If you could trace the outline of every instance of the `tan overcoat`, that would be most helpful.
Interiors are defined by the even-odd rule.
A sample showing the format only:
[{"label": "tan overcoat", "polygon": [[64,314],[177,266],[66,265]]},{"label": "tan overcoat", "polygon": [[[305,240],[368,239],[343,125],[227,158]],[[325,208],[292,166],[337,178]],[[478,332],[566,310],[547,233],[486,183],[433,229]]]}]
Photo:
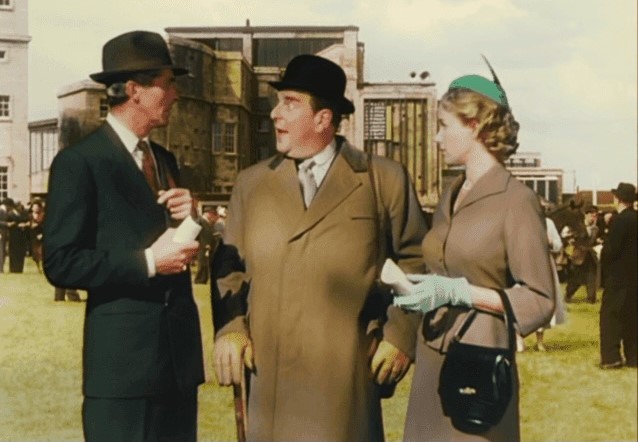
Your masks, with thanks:
[{"label": "tan overcoat", "polygon": [[[478,181],[461,202],[456,212],[451,213],[453,194],[458,191],[465,177],[460,177],[444,192],[433,218],[432,228],[423,241],[423,252],[427,267],[433,273],[454,277],[466,277],[471,284],[483,287],[504,289],[513,308],[516,326],[521,334],[526,335],[549,322],[554,309],[553,282],[545,223],[536,194],[501,166],[496,165]],[[440,369],[450,339],[455,333],[466,315],[467,309],[442,307],[424,316],[423,334],[419,331],[416,364],[404,435],[405,440],[483,440],[512,442],[520,439],[518,405],[518,379],[514,396],[500,424],[481,436],[464,435],[453,428],[448,418],[443,415],[437,391]],[[461,341],[485,346],[508,348],[507,332],[502,317],[488,313],[479,313]],[[539,385],[531,388],[546,388]]]},{"label": "tan overcoat", "polygon": [[[232,195],[224,240],[226,248],[235,248],[245,273],[224,271],[225,277],[216,279],[222,298],[232,298],[243,287],[248,287],[248,315],[243,317],[237,303],[227,309],[235,318],[216,318],[217,337],[233,330],[248,333],[254,344],[256,372],[251,375],[248,417],[248,440],[286,441],[367,441],[384,440],[378,387],[371,378],[368,353],[372,339],[370,306],[379,294],[374,290],[380,256],[377,230],[387,231],[389,252],[407,272],[424,272],[420,243],[426,231],[425,222],[406,171],[400,164],[384,158],[374,158],[373,163],[382,210],[377,211],[366,154],[349,146],[343,138],[337,138],[338,154],[307,211],[304,206],[294,161],[281,155],[240,172]],[[421,316],[389,307],[389,318],[383,329],[385,339],[413,356],[417,326]],[[225,300],[216,302],[220,309]]]}]

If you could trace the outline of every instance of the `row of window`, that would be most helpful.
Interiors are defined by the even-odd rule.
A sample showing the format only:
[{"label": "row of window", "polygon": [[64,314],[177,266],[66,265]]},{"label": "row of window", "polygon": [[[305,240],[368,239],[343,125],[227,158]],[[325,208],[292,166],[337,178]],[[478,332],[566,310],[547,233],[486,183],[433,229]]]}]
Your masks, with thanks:
[{"label": "row of window", "polygon": [[[30,172],[33,174],[45,170],[49,170],[52,161],[58,150],[58,132],[54,129],[43,131],[32,131],[30,134]],[[213,123],[212,152],[216,154],[237,154],[237,123]]]},{"label": "row of window", "polygon": [[13,9],[13,0],[0,0],[0,10],[5,9]]},{"label": "row of window", "polygon": [[3,199],[8,198],[8,167],[6,166],[0,166],[0,200],[5,200]]},{"label": "row of window", "polygon": [[0,120],[4,120],[12,118],[11,117],[11,97],[8,95],[0,95]]}]

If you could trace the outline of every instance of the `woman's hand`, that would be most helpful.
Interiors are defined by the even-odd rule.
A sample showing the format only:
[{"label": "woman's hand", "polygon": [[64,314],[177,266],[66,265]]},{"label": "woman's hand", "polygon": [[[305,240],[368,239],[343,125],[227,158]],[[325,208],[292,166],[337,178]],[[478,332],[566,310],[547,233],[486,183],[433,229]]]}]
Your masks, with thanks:
[{"label": "woman's hand", "polygon": [[425,313],[432,311],[444,305],[451,305],[472,307],[471,288],[468,282],[465,278],[453,278],[431,274],[409,274],[407,276],[409,281],[414,284],[410,289],[410,293],[406,294],[396,294],[393,302],[395,305],[407,310],[418,311]]}]

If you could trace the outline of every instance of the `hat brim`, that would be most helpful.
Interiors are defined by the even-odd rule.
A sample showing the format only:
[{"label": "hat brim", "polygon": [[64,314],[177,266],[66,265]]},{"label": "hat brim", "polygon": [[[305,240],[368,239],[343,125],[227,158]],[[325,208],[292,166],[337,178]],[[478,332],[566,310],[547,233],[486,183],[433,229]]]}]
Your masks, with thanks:
[{"label": "hat brim", "polygon": [[342,115],[354,113],[355,109],[354,105],[351,101],[344,97],[331,97],[323,96],[315,90],[314,90],[303,84],[291,82],[278,81],[268,82],[272,87],[279,91],[284,90],[293,90],[308,93],[317,97],[329,100],[335,104]]},{"label": "hat brim", "polygon": [[617,189],[612,189],[611,191],[614,196],[620,200],[620,201],[633,203],[636,200],[637,196],[634,192],[629,191],[625,191]]},{"label": "hat brim", "polygon": [[93,81],[104,84],[112,83],[117,81],[128,75],[151,71],[167,69],[171,69],[176,77],[190,73],[187,69],[170,65],[161,66],[132,70],[125,70],[107,71],[91,74],[89,76]]}]

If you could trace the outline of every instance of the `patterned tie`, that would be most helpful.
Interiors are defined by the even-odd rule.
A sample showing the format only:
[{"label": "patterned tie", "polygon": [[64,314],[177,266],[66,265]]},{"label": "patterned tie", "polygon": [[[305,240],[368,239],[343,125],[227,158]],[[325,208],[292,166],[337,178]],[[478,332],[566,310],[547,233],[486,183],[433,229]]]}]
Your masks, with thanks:
[{"label": "patterned tie", "polygon": [[157,194],[160,188],[158,178],[156,166],[151,152],[150,147],[146,141],[140,140],[137,145],[137,147],[142,153],[142,171],[145,177],[147,182],[155,194]]},{"label": "patterned tie", "polygon": [[299,164],[298,177],[300,181],[302,188],[304,201],[306,208],[308,208],[315,195],[317,191],[317,184],[313,173],[311,169],[315,164],[314,160],[308,159]]}]

